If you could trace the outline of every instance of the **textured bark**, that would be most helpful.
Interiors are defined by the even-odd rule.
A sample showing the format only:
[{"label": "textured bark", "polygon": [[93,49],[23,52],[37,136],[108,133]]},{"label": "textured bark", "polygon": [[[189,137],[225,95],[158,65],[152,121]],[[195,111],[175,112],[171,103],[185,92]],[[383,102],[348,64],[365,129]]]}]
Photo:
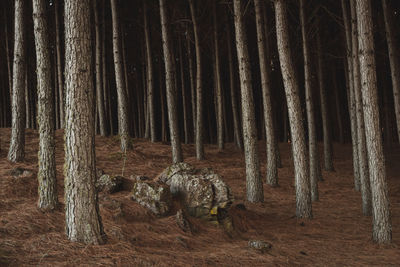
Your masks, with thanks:
[{"label": "textured bark", "polygon": [[30,99],[29,95],[28,78],[28,63],[27,61],[25,65],[25,69],[24,80],[25,80],[24,84],[25,108],[25,128],[30,128],[30,123],[31,125],[30,118],[30,104],[29,99]]},{"label": "textured bark", "polygon": [[150,136],[151,142],[156,142],[155,116],[154,104],[154,100],[153,69],[153,62],[151,50],[150,36],[150,32],[148,20],[147,15],[147,0],[143,0],[144,25],[145,35],[146,56],[147,84],[147,99],[149,116],[150,132]]},{"label": "textured bark", "polygon": [[344,25],[345,30],[346,46],[347,69],[348,85],[348,96],[351,132],[352,141],[353,167],[354,183],[356,191],[360,191],[360,187],[359,162],[357,140],[357,124],[355,107],[354,86],[353,70],[352,47],[352,34],[348,9],[347,2],[346,0],[342,0],[342,9]]},{"label": "textured bark", "polygon": [[233,58],[232,44],[231,29],[229,25],[228,24],[226,33],[227,33],[228,52],[229,71],[230,87],[230,91],[233,121],[234,127],[234,137],[236,146],[241,150],[243,150],[243,143],[242,138],[240,121],[239,114],[239,108],[237,102],[236,91],[235,84],[236,84],[235,80],[235,76]]},{"label": "textured bark", "polygon": [[107,84],[108,82],[107,70],[106,47],[106,34],[105,11],[105,0],[101,0],[101,6],[103,7],[101,10],[101,26],[102,24],[101,42],[102,46],[101,49],[102,81],[102,87],[103,103],[104,111],[105,123],[104,127],[105,127],[106,134],[107,136],[109,132],[112,134],[111,125],[112,124],[111,120],[111,116],[109,116],[111,110],[109,110],[108,105],[108,96],[109,92]]},{"label": "textured bark", "polygon": [[255,120],[254,105],[252,86],[252,79],[251,74],[250,61],[248,53],[246,32],[244,28],[243,13],[241,0],[234,0],[234,18],[237,54],[239,63],[239,71],[242,102],[242,110],[243,132],[244,146],[246,169],[246,182],[247,200],[251,202],[263,202],[264,198],[263,193],[263,189],[260,171],[257,142],[257,136]]},{"label": "textured bark", "polygon": [[267,184],[274,186],[278,186],[278,176],[277,167],[276,146],[275,133],[272,114],[271,93],[270,71],[268,62],[269,58],[267,46],[267,42],[265,39],[265,32],[264,27],[265,23],[262,10],[262,0],[254,0],[256,15],[257,40],[258,46],[259,60],[261,80],[262,94],[264,117],[264,121],[266,137],[266,153],[267,151],[266,180]]},{"label": "textured bark", "polygon": [[380,243],[390,243],[392,239],[392,232],[389,203],[389,199],[386,179],[385,160],[382,145],[382,139],[379,124],[379,117],[375,58],[373,28],[372,17],[371,2],[367,0],[356,0],[358,39],[359,57],[360,65],[363,105],[364,109],[365,131],[367,142],[370,176],[372,196],[373,238],[374,241]]},{"label": "textured bark", "polygon": [[318,175],[318,150],[316,132],[314,109],[314,104],[312,90],[312,74],[310,60],[310,50],[309,45],[310,45],[307,33],[305,14],[305,0],[300,0],[300,17],[302,36],[304,65],[305,87],[306,108],[307,112],[308,141],[309,157],[310,182],[311,190],[311,198],[313,202],[319,200],[318,183],[319,178]]},{"label": "textured bark", "polygon": [[24,1],[20,0],[15,0],[15,7],[14,30],[14,51],[13,74],[12,105],[12,123],[11,140],[8,155],[8,160],[12,162],[19,162],[24,159],[25,149],[25,101],[24,97],[25,83],[25,71],[26,57],[24,31]]},{"label": "textured bark", "polygon": [[184,140],[185,144],[188,144],[189,140],[189,134],[188,123],[189,125],[188,118],[188,111],[186,97],[186,90],[185,81],[184,70],[184,66],[183,47],[182,49],[183,42],[181,38],[179,38],[179,56],[180,68],[181,88],[182,101],[183,109],[183,114],[184,134]]},{"label": "textured bark", "polygon": [[390,6],[390,0],[382,0],[382,4],[384,15],[386,38],[388,47],[389,57],[393,90],[394,102],[396,119],[398,139],[400,143],[400,65],[398,47],[396,40],[395,34],[393,12]]},{"label": "textured bark", "polygon": [[204,132],[203,125],[203,108],[202,75],[202,71],[199,32],[197,23],[196,12],[194,5],[194,0],[189,0],[190,7],[193,26],[195,44],[196,58],[196,135],[195,139],[196,147],[196,156],[198,160],[204,159],[203,130]]},{"label": "textured bark", "polygon": [[39,195],[38,208],[45,210],[53,210],[58,205],[56,172],[55,153],[55,146],[53,122],[54,118],[53,103],[53,90],[52,86],[50,52],[47,21],[46,16],[46,4],[45,0],[33,0],[33,14],[34,30],[36,51],[38,91],[38,109],[39,137],[39,151],[38,155],[39,167],[38,173],[39,191]]},{"label": "textured bark", "polygon": [[213,31],[214,35],[214,42],[215,64],[215,79],[216,77],[215,86],[216,103],[217,109],[216,107],[217,123],[217,141],[218,147],[221,151],[224,147],[224,132],[223,109],[222,85],[221,79],[220,60],[219,46],[218,41],[219,40],[218,35],[217,9],[217,1],[213,1],[213,21],[214,27]]},{"label": "textured bark", "polygon": [[160,0],[160,14],[161,20],[162,34],[164,57],[165,64],[166,84],[167,107],[168,109],[168,118],[170,131],[170,135],[172,150],[172,159],[173,163],[183,162],[183,158],[180,140],[178,123],[177,104],[177,96],[175,84],[176,75],[175,68],[173,60],[174,60],[173,51],[170,40],[167,13],[166,0]]},{"label": "textured bark", "polygon": [[352,21],[353,30],[352,34],[353,68],[354,90],[355,105],[356,109],[357,129],[357,142],[359,161],[359,166],[360,184],[362,200],[362,209],[364,215],[371,215],[371,195],[369,179],[369,174],[366,143],[365,128],[363,113],[363,106],[361,93],[362,89],[361,87],[360,72],[359,55],[357,22],[356,19],[355,0],[352,0],[350,7],[351,7]]},{"label": "textured bark", "polygon": [[296,193],[296,216],[300,218],[312,218],[312,209],[310,189],[309,169],[308,167],[305,137],[303,124],[298,85],[291,54],[290,47],[288,29],[286,4],[286,0],[277,0],[273,3],[275,4],[275,9],[277,40],[278,50],[287,102],[291,130],[293,157],[294,161]]},{"label": "textured bark", "polygon": [[112,19],[113,33],[113,48],[114,62],[116,82],[118,101],[118,132],[120,136],[121,142],[121,151],[125,152],[127,150],[132,148],[130,141],[129,133],[128,118],[128,99],[127,92],[123,70],[122,54],[120,51],[120,45],[121,41],[120,36],[119,21],[119,17],[117,5],[117,0],[111,0]]},{"label": "textured bark", "polygon": [[65,48],[66,100],[65,154],[64,174],[65,178],[65,204],[66,234],[71,241],[98,244],[105,242],[105,237],[99,212],[97,192],[95,188],[96,175],[94,117],[93,76],[91,65],[92,61],[91,55],[92,49],[91,43],[90,4],[89,0],[76,1],[68,0],[65,3]]},{"label": "textured bark", "polygon": [[333,162],[332,155],[333,157],[332,144],[331,122],[329,119],[329,114],[325,83],[325,76],[324,71],[322,49],[321,42],[321,38],[320,34],[321,28],[317,32],[317,40],[318,76],[320,97],[322,122],[323,126],[323,131],[324,153],[324,169],[327,171],[334,171]]},{"label": "textured bark", "polygon": [[61,56],[62,58],[61,49],[60,31],[59,20],[59,7],[58,7],[60,0],[56,0],[54,1],[55,7],[55,14],[56,44],[57,66],[58,91],[59,103],[60,120],[60,124],[61,128],[64,128],[65,120],[65,114],[64,109],[65,111],[64,102],[64,87],[63,74]]},{"label": "textured bark", "polygon": [[7,67],[8,81],[9,87],[10,103],[12,103],[12,98],[11,100],[12,94],[12,86],[13,80],[12,75],[13,75],[11,71],[12,68],[10,56],[9,42],[8,27],[8,18],[6,8],[4,8],[4,25],[5,33],[4,31],[5,39],[5,45],[6,53]]},{"label": "textured bark", "polygon": [[106,133],[104,105],[102,72],[102,52],[101,50],[102,46],[100,30],[100,24],[98,12],[98,1],[92,1],[94,13],[95,27],[95,60],[96,68],[95,66],[96,84],[96,103],[98,118],[98,123],[101,136],[106,136]]}]

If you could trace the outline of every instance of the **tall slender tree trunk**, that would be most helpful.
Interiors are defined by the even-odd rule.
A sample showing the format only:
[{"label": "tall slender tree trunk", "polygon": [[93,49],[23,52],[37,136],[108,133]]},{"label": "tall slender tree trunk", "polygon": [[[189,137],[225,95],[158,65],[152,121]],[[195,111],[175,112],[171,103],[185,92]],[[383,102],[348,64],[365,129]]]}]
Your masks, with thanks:
[{"label": "tall slender tree trunk", "polygon": [[390,243],[392,239],[392,230],[390,214],[388,190],[386,180],[385,160],[382,145],[382,138],[380,132],[377,87],[376,70],[372,16],[371,1],[363,1],[357,0],[356,5],[357,15],[358,41],[360,68],[361,76],[362,96],[364,111],[365,131],[367,142],[370,176],[372,196],[373,240],[379,243]]},{"label": "tall slender tree trunk", "polygon": [[187,53],[189,68],[189,77],[190,81],[191,97],[192,114],[193,126],[193,140],[195,139],[196,135],[196,126],[197,122],[196,117],[196,88],[194,74],[193,64],[192,47],[190,36],[190,30],[188,26],[186,30],[187,31],[186,35],[187,47]]},{"label": "tall slender tree trunk", "polygon": [[25,39],[24,34],[25,30],[24,15],[24,6],[25,2],[21,0],[15,0],[14,37],[14,52],[13,75],[13,79],[12,100],[11,104],[12,108],[12,125],[11,140],[8,155],[8,160],[12,162],[19,162],[24,159],[25,149],[25,101],[24,97],[25,83],[25,70],[26,58]]},{"label": "tall slender tree trunk", "polygon": [[316,201],[319,200],[318,183],[319,178],[318,173],[318,156],[319,158],[318,151],[316,132],[314,109],[314,105],[312,89],[312,74],[310,62],[310,52],[308,34],[306,26],[305,4],[305,0],[300,0],[300,18],[302,35],[303,47],[304,68],[305,84],[305,96],[306,100],[307,120],[308,133],[309,165],[310,175],[311,197],[312,201]]},{"label": "tall slender tree trunk", "polygon": [[371,195],[369,178],[369,174],[366,143],[365,128],[363,113],[363,106],[361,93],[362,89],[361,87],[360,72],[358,39],[357,22],[355,3],[356,0],[352,0],[351,5],[350,4],[351,10],[353,31],[352,36],[353,66],[354,88],[354,93],[356,110],[357,128],[357,135],[359,163],[359,170],[361,190],[362,202],[362,209],[364,215],[371,215]]},{"label": "tall slender tree trunk", "polygon": [[185,144],[188,144],[189,140],[188,118],[188,114],[186,96],[185,76],[184,75],[184,63],[183,50],[182,45],[183,47],[183,42],[181,38],[179,36],[179,54],[180,68],[181,88],[182,100],[183,110],[183,114],[184,134],[184,140]]},{"label": "tall slender tree trunk", "polygon": [[61,56],[62,58],[61,49],[60,33],[59,18],[59,7],[58,7],[60,0],[56,0],[54,1],[55,7],[55,17],[56,39],[56,44],[57,64],[57,68],[58,90],[59,104],[60,120],[60,124],[61,128],[64,128],[65,121],[64,106],[64,87],[63,74]]},{"label": "tall slender tree trunk", "polygon": [[27,63],[26,61],[24,73],[25,71],[24,78],[24,84],[25,108],[25,128],[30,128],[30,105],[29,101],[30,99],[29,95],[28,78],[28,61]]},{"label": "tall slender tree trunk", "polygon": [[274,128],[272,111],[271,96],[270,70],[267,61],[270,59],[266,49],[267,43],[265,39],[265,32],[264,27],[265,23],[262,10],[262,0],[254,0],[256,15],[257,40],[258,46],[259,60],[261,80],[262,94],[264,117],[264,121],[266,137],[267,164],[266,167],[266,183],[272,186],[278,186],[278,177],[277,166],[276,147],[275,132]]},{"label": "tall slender tree trunk", "polygon": [[224,132],[223,109],[222,85],[221,79],[220,60],[219,46],[218,41],[219,40],[218,35],[217,9],[217,1],[213,1],[213,21],[214,27],[213,31],[214,35],[214,42],[215,64],[215,76],[216,80],[215,85],[215,91],[217,106],[217,113],[216,111],[217,119],[217,139],[218,147],[220,150],[224,149]]},{"label": "tall slender tree trunk", "polygon": [[384,15],[386,38],[388,47],[389,57],[393,90],[395,111],[397,127],[398,139],[400,143],[400,67],[398,47],[395,36],[395,32],[393,18],[393,12],[390,6],[390,1],[386,0],[382,0],[382,4]]},{"label": "tall slender tree trunk", "polygon": [[263,202],[264,200],[263,189],[260,171],[257,143],[257,135],[254,108],[254,104],[252,88],[252,79],[251,74],[250,61],[248,53],[246,32],[245,31],[243,17],[243,12],[241,0],[234,0],[234,17],[235,27],[236,45],[239,64],[240,83],[242,100],[242,109],[243,133],[246,169],[246,182],[247,200],[251,202]]},{"label": "tall slender tree trunk", "polygon": [[160,61],[159,66],[159,78],[160,80],[159,84],[160,88],[159,87],[160,92],[161,112],[161,140],[164,142],[168,141],[167,140],[167,129],[166,131],[167,125],[165,117],[165,101],[164,82],[163,78],[162,65]]},{"label": "tall slender tree trunk", "polygon": [[233,59],[232,41],[231,30],[230,25],[227,25],[227,32],[226,30],[227,35],[228,51],[227,50],[228,56],[229,68],[230,90],[231,101],[233,121],[234,127],[234,137],[236,146],[241,150],[243,150],[243,143],[242,138],[241,125],[239,115],[239,106],[238,108],[235,86],[236,82],[235,81],[235,75]]},{"label": "tall slender tree trunk", "polygon": [[346,41],[347,72],[348,80],[348,87],[349,107],[350,121],[352,142],[353,168],[354,182],[356,191],[360,191],[360,185],[359,162],[358,150],[357,127],[357,123],[355,106],[354,87],[353,67],[352,46],[352,32],[350,23],[350,19],[347,5],[346,0],[342,0],[342,9]]},{"label": "tall slender tree trunk", "polygon": [[65,137],[65,163],[64,167],[65,183],[65,205],[66,235],[72,241],[93,244],[100,244],[106,242],[99,211],[97,191],[95,187],[96,171],[94,117],[93,76],[91,65],[92,45],[91,47],[90,0],[79,1],[71,0],[65,0],[65,48],[66,60],[65,64],[66,82],[66,114]]},{"label": "tall slender tree trunk", "polygon": [[53,104],[53,93],[51,71],[51,62],[48,31],[46,13],[46,0],[33,0],[33,14],[35,41],[36,51],[38,91],[38,112],[39,134],[39,152],[38,156],[39,166],[38,176],[39,186],[39,195],[38,208],[45,210],[53,210],[58,204],[57,188],[55,154],[55,146],[53,122],[54,117]]},{"label": "tall slender tree trunk", "polygon": [[344,130],[341,112],[340,100],[339,89],[337,82],[338,77],[337,74],[336,70],[334,70],[333,73],[333,87],[335,99],[335,104],[337,121],[338,125],[339,137],[339,142],[342,144],[344,144]]},{"label": "tall slender tree trunk", "polygon": [[291,54],[288,29],[286,0],[277,0],[274,2],[275,6],[276,27],[278,50],[287,102],[291,130],[293,157],[294,161],[296,193],[296,216],[300,218],[312,218],[312,209],[310,189],[309,166],[308,166],[305,137],[303,125],[298,85]]},{"label": "tall slender tree trunk", "polygon": [[113,29],[113,46],[114,62],[117,91],[118,101],[118,132],[120,136],[121,140],[121,151],[124,152],[132,147],[129,136],[128,113],[128,105],[127,101],[128,99],[127,92],[123,70],[122,54],[120,50],[121,39],[120,36],[119,17],[117,3],[118,0],[111,0],[112,21]]},{"label": "tall slender tree trunk", "polygon": [[9,39],[8,28],[8,18],[6,8],[4,8],[4,25],[5,33],[4,31],[5,39],[5,45],[6,53],[7,67],[8,81],[9,87],[10,103],[12,103],[12,93],[13,79],[12,74],[13,76],[11,69],[12,69],[12,65],[10,57]]},{"label": "tall slender tree trunk", "polygon": [[[321,33],[320,35],[321,28],[319,28],[317,32],[317,41],[318,75],[319,87],[321,108],[321,112],[323,128],[324,155],[324,169],[327,171],[334,171],[333,162],[332,155],[333,157],[332,144],[332,134],[331,123],[329,119],[329,114],[325,83],[325,75],[324,71],[322,50],[321,41]],[[318,26],[321,27],[321,25]]]},{"label": "tall slender tree trunk", "polygon": [[105,119],[104,105],[102,72],[102,65],[101,67],[102,55],[101,46],[102,46],[100,30],[100,24],[98,12],[98,1],[92,1],[94,13],[95,25],[95,46],[96,44],[95,51],[95,60],[96,68],[95,66],[96,80],[96,102],[99,126],[101,136],[106,136]]},{"label": "tall slender tree trunk", "polygon": [[204,140],[203,133],[204,129],[203,128],[203,105],[202,72],[201,57],[199,33],[197,21],[196,12],[194,4],[194,0],[189,0],[190,7],[193,26],[194,36],[195,41],[196,61],[196,139],[196,156],[198,160],[204,160],[204,148],[203,144]]},{"label": "tall slender tree trunk", "polygon": [[145,33],[146,56],[147,62],[146,60],[147,78],[147,98],[149,115],[150,131],[150,136],[151,142],[156,142],[156,131],[154,101],[154,96],[153,73],[153,61],[151,51],[150,34],[150,30],[147,15],[147,0],[143,0],[144,25]]},{"label": "tall slender tree trunk", "polygon": [[164,57],[165,64],[166,84],[168,116],[169,125],[170,131],[170,135],[172,150],[172,159],[173,163],[183,162],[183,158],[180,140],[178,123],[177,104],[177,96],[176,89],[175,85],[176,73],[174,62],[173,50],[171,46],[170,36],[168,24],[167,13],[166,0],[160,0],[160,14],[161,20],[162,34]]},{"label": "tall slender tree trunk", "polygon": [[102,28],[101,39],[101,45],[102,43],[101,50],[102,82],[102,92],[103,98],[104,116],[105,120],[104,122],[105,134],[111,133],[112,135],[111,126],[111,116],[109,116],[110,112],[111,112],[108,107],[108,94],[109,96],[107,83],[108,83],[107,69],[106,48],[106,34],[105,11],[105,0],[101,0],[101,6],[103,7],[101,10],[101,24]]},{"label": "tall slender tree trunk", "polygon": [[54,95],[53,99],[54,103],[54,114],[56,122],[56,129],[59,129],[60,124],[59,105],[58,90],[57,71],[57,57],[55,53],[54,56],[53,63],[54,61],[53,69],[53,73],[54,77],[53,81],[54,89]]}]

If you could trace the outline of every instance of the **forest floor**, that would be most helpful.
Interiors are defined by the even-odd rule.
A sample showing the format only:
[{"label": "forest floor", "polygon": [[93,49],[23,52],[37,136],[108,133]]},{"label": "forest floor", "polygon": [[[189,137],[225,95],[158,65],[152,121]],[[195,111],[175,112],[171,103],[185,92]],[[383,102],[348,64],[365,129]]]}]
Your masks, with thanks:
[{"label": "forest floor", "polygon": [[[100,210],[108,242],[104,245],[97,246],[68,242],[64,232],[64,210],[62,204],[56,212],[42,213],[37,208],[37,167],[38,133],[31,130],[26,130],[26,159],[24,163],[11,164],[6,159],[10,129],[0,129],[1,142],[0,163],[0,265],[21,266],[25,265],[46,266],[154,266],[271,266],[315,265],[320,266],[378,265],[385,266],[400,264],[400,150],[398,146],[388,148],[386,157],[393,226],[393,244],[384,246],[374,244],[371,239],[371,217],[362,216],[360,194],[353,189],[351,154],[351,145],[334,144],[334,164],[336,171],[331,173],[323,172],[324,181],[319,184],[320,201],[313,203],[314,219],[302,220],[295,217],[295,197],[293,181],[293,170],[289,144],[280,144],[284,168],[279,169],[279,187],[274,188],[264,185],[265,202],[261,204],[250,204],[245,201],[245,172],[243,155],[230,143],[222,153],[213,145],[206,145],[206,161],[196,161],[194,145],[183,145],[185,160],[196,167],[213,167],[233,190],[235,201],[230,211],[236,229],[231,237],[220,228],[199,219],[190,219],[196,231],[192,234],[183,232],[176,224],[174,213],[160,219],[130,199],[130,191],[126,190],[108,196],[100,195]],[[127,153],[125,176],[143,175],[154,177],[170,164],[170,147],[165,144],[141,140],[134,140],[134,150]],[[119,149],[118,139],[114,137],[96,137],[97,166],[110,174],[121,175],[124,161]],[[63,204],[63,131],[57,131],[56,154],[59,199]],[[272,249],[263,254],[248,248],[248,240],[263,240],[272,244]],[[33,177],[14,179],[8,172],[17,166],[34,170]],[[264,143],[260,143],[262,173],[265,174],[265,160]],[[246,210],[235,207],[239,203],[244,203]]]}]

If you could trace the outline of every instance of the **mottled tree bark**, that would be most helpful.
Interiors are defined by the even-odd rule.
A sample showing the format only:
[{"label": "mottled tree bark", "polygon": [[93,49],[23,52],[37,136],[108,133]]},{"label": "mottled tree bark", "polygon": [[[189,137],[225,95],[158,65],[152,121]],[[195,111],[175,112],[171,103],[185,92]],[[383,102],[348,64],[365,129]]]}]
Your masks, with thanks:
[{"label": "mottled tree bark", "polygon": [[61,128],[64,128],[65,121],[64,104],[64,87],[63,74],[61,56],[62,58],[61,49],[60,31],[59,20],[59,7],[58,7],[60,0],[56,0],[54,1],[55,7],[55,14],[56,44],[57,66],[58,91],[60,119],[60,124]]},{"label": "mottled tree bark", "polygon": [[374,241],[380,243],[390,243],[392,239],[392,232],[389,203],[389,199],[386,179],[385,160],[382,145],[382,138],[380,132],[377,87],[376,70],[373,29],[371,3],[369,0],[357,0],[356,2],[358,37],[358,43],[362,91],[362,97],[364,109],[365,133],[367,141],[370,175],[372,198],[373,236]]},{"label": "mottled tree bark", "polygon": [[309,157],[310,182],[311,190],[311,198],[313,202],[319,200],[318,183],[319,178],[318,173],[318,156],[319,158],[318,151],[316,132],[314,109],[313,95],[312,90],[312,74],[310,60],[310,52],[308,35],[306,25],[305,4],[305,0],[300,0],[300,17],[302,36],[304,65],[305,87],[306,108],[307,112],[308,141]]},{"label": "mottled tree bark", "polygon": [[296,200],[296,216],[300,218],[312,218],[312,209],[310,189],[309,169],[308,167],[305,137],[303,124],[298,85],[297,79],[295,75],[294,65],[292,58],[290,47],[288,29],[286,4],[286,0],[275,0],[275,14],[277,37],[277,42],[280,62],[285,90],[287,102],[290,124],[295,174]]},{"label": "mottled tree bark", "polygon": [[230,91],[233,121],[234,127],[234,138],[236,146],[241,150],[243,150],[243,144],[241,130],[241,125],[239,115],[239,108],[237,102],[236,91],[235,84],[236,84],[235,80],[235,76],[233,59],[232,40],[231,33],[231,29],[229,25],[227,25],[227,40],[228,46],[227,44],[228,49],[227,54],[228,52],[229,71],[230,87]]},{"label": "mottled tree bark", "polygon": [[172,151],[172,159],[173,163],[183,162],[183,158],[180,140],[178,123],[177,104],[177,96],[176,89],[175,85],[176,73],[175,69],[173,51],[170,40],[167,13],[166,0],[160,0],[160,12],[162,32],[163,48],[165,65],[166,83],[167,109],[168,107],[168,118],[170,131],[170,135]]},{"label": "mottled tree bark", "polygon": [[352,24],[353,29],[352,34],[353,68],[354,90],[355,105],[356,109],[357,129],[357,142],[359,161],[359,166],[360,184],[362,200],[362,209],[364,215],[371,215],[371,195],[369,179],[369,174],[366,143],[365,128],[363,113],[363,106],[361,92],[362,90],[360,76],[360,72],[358,38],[357,22],[355,4],[355,0],[352,0],[350,6],[351,8]]},{"label": "mottled tree bark", "polygon": [[53,210],[58,204],[57,188],[55,154],[55,146],[53,122],[54,118],[53,103],[53,93],[51,73],[51,69],[50,52],[47,22],[46,15],[46,4],[45,0],[33,0],[33,17],[36,52],[36,58],[38,89],[38,109],[39,137],[39,151],[38,155],[39,167],[38,173],[39,191],[39,195],[38,208],[45,210]]},{"label": "mottled tree bark", "polygon": [[12,162],[19,162],[24,159],[25,149],[25,101],[24,97],[25,83],[25,71],[26,57],[24,31],[24,1],[20,0],[15,0],[15,7],[14,30],[14,52],[13,75],[13,79],[12,100],[11,104],[12,108],[12,123],[11,140],[8,155],[8,160]]},{"label": "mottled tree bark", "polygon": [[122,54],[120,51],[120,41],[121,43],[119,24],[119,17],[117,3],[118,0],[111,0],[112,19],[113,31],[113,46],[114,62],[116,82],[118,101],[118,132],[120,136],[121,140],[121,151],[125,152],[127,150],[132,148],[130,141],[129,133],[128,116],[128,99],[127,92],[123,70]]},{"label": "mottled tree bark", "polygon": [[194,0],[189,0],[190,7],[193,26],[194,36],[195,41],[196,61],[196,136],[195,140],[196,146],[196,156],[198,160],[204,160],[203,130],[204,132],[203,125],[203,108],[202,75],[202,71],[199,32],[197,23],[196,12],[194,5]]},{"label": "mottled tree bark", "polygon": [[350,23],[350,19],[347,5],[346,0],[342,0],[342,9],[344,26],[345,30],[346,44],[347,72],[348,80],[348,89],[349,107],[350,121],[352,142],[353,160],[353,170],[355,189],[356,191],[360,191],[360,184],[359,165],[357,133],[357,123],[355,107],[354,86],[353,70],[352,47],[352,32]]},{"label": "mottled tree bark", "polygon": [[397,127],[398,139],[400,143],[400,63],[399,58],[398,45],[396,41],[394,25],[393,18],[393,12],[390,6],[390,0],[382,0],[382,4],[384,15],[386,38],[388,47],[389,57],[393,90],[394,102]]},{"label": "mottled tree bark", "polygon": [[[320,94],[321,112],[323,128],[324,155],[324,167],[325,171],[334,171],[333,162],[332,155],[333,157],[332,144],[332,134],[331,123],[329,114],[325,83],[325,75],[324,71],[322,49],[321,42],[321,38],[320,34],[321,28],[317,32],[317,44],[318,72],[319,90]],[[321,27],[321,25],[318,26]]]},{"label": "mottled tree bark", "polygon": [[181,86],[181,90],[182,100],[183,110],[184,138],[184,143],[188,145],[189,140],[188,117],[188,111],[186,97],[186,88],[185,84],[184,67],[184,63],[183,50],[182,45],[183,47],[183,42],[181,38],[179,36],[179,54],[180,70]]},{"label": "mottled tree bark", "polygon": [[65,183],[65,203],[66,235],[72,241],[93,244],[100,244],[106,242],[99,212],[97,192],[95,186],[96,172],[94,118],[93,75],[91,66],[92,56],[90,13],[91,6],[89,0],[76,1],[68,0],[65,3],[65,50],[66,60],[65,64],[66,84],[66,116],[65,139],[65,163],[64,167]]},{"label": "mottled tree bark", "polygon": [[234,0],[234,16],[235,30],[237,54],[239,63],[239,71],[242,102],[242,110],[243,132],[244,146],[246,169],[246,182],[247,200],[251,202],[263,202],[264,199],[262,182],[260,172],[259,160],[257,144],[257,134],[255,121],[254,104],[252,88],[252,79],[251,74],[250,61],[248,53],[246,32],[245,31],[243,17],[243,12],[241,0]]},{"label": "mottled tree bark", "polygon": [[153,77],[153,62],[151,50],[150,35],[150,30],[147,15],[147,0],[143,0],[144,23],[145,36],[146,56],[147,84],[147,99],[149,116],[150,132],[150,136],[151,142],[155,142],[156,140],[155,116],[154,101],[154,95],[153,90],[154,92]]},{"label": "mottled tree bark", "polygon": [[254,0],[256,15],[257,40],[258,46],[259,60],[261,80],[262,94],[264,117],[264,121],[266,137],[266,153],[267,151],[266,180],[267,184],[274,186],[278,186],[277,158],[276,155],[276,146],[275,133],[272,115],[271,93],[270,70],[267,61],[269,60],[269,56],[267,52],[267,42],[265,39],[265,32],[264,27],[265,23],[262,10],[262,0]]},{"label": "mottled tree bark", "polygon": [[102,58],[102,52],[101,50],[102,46],[100,30],[100,24],[98,12],[98,5],[97,1],[92,1],[94,13],[95,27],[95,61],[96,67],[95,65],[96,83],[96,103],[98,118],[98,123],[101,136],[106,136],[105,118],[104,105],[102,72],[102,68],[101,64]]},{"label": "mottled tree bark", "polygon": [[220,60],[218,31],[217,8],[217,1],[213,1],[213,21],[214,27],[213,31],[214,35],[214,42],[215,64],[215,86],[216,104],[217,126],[217,141],[218,147],[221,151],[224,147],[224,132],[223,109],[222,85],[221,79]]}]

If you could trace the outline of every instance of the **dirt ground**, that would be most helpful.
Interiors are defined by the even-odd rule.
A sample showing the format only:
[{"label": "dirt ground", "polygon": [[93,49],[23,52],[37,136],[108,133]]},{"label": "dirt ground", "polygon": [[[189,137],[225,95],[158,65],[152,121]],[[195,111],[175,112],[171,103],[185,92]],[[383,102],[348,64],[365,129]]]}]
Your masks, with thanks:
[{"label": "dirt ground", "polygon": [[[314,219],[310,220],[300,220],[295,217],[295,199],[293,181],[293,171],[289,144],[280,144],[284,168],[279,169],[279,187],[273,189],[264,184],[265,203],[261,204],[250,204],[245,201],[245,172],[243,155],[230,143],[222,153],[213,145],[207,145],[205,150],[206,160],[200,162],[195,159],[195,149],[193,145],[183,145],[185,160],[196,167],[213,167],[231,187],[236,200],[230,212],[236,229],[232,236],[227,235],[221,228],[197,219],[190,219],[195,229],[194,233],[185,233],[176,225],[174,213],[159,219],[130,199],[130,191],[126,190],[109,196],[100,195],[101,214],[108,241],[106,245],[96,246],[69,242],[64,233],[64,219],[63,206],[53,213],[42,213],[36,208],[37,196],[37,182],[36,178],[38,141],[37,132],[28,129],[26,133],[26,161],[20,164],[10,164],[6,159],[10,129],[0,129],[1,142],[0,163],[0,266],[38,266],[154,266],[280,266],[313,265],[317,266],[368,265],[390,266],[400,264],[400,163],[400,147],[387,147],[386,157],[393,226],[393,244],[385,246],[374,245],[371,240],[371,217],[362,217],[360,194],[353,190],[351,145],[334,144],[334,164],[336,171],[332,173],[322,172],[325,180],[319,184],[320,201],[313,204]],[[110,174],[129,176],[143,175],[154,177],[170,164],[170,146],[160,143],[152,144],[145,140],[134,140],[134,150],[128,153],[125,165],[119,149],[118,139],[114,137],[96,137],[97,166]],[[63,204],[63,131],[57,131],[57,167],[59,198]],[[272,249],[263,254],[248,248],[248,241],[254,238],[272,243]],[[17,179],[9,175],[9,171],[18,166],[34,170],[35,176]],[[262,173],[265,173],[265,160],[264,143],[260,143]],[[244,203],[246,210],[235,207],[239,203]]]}]

